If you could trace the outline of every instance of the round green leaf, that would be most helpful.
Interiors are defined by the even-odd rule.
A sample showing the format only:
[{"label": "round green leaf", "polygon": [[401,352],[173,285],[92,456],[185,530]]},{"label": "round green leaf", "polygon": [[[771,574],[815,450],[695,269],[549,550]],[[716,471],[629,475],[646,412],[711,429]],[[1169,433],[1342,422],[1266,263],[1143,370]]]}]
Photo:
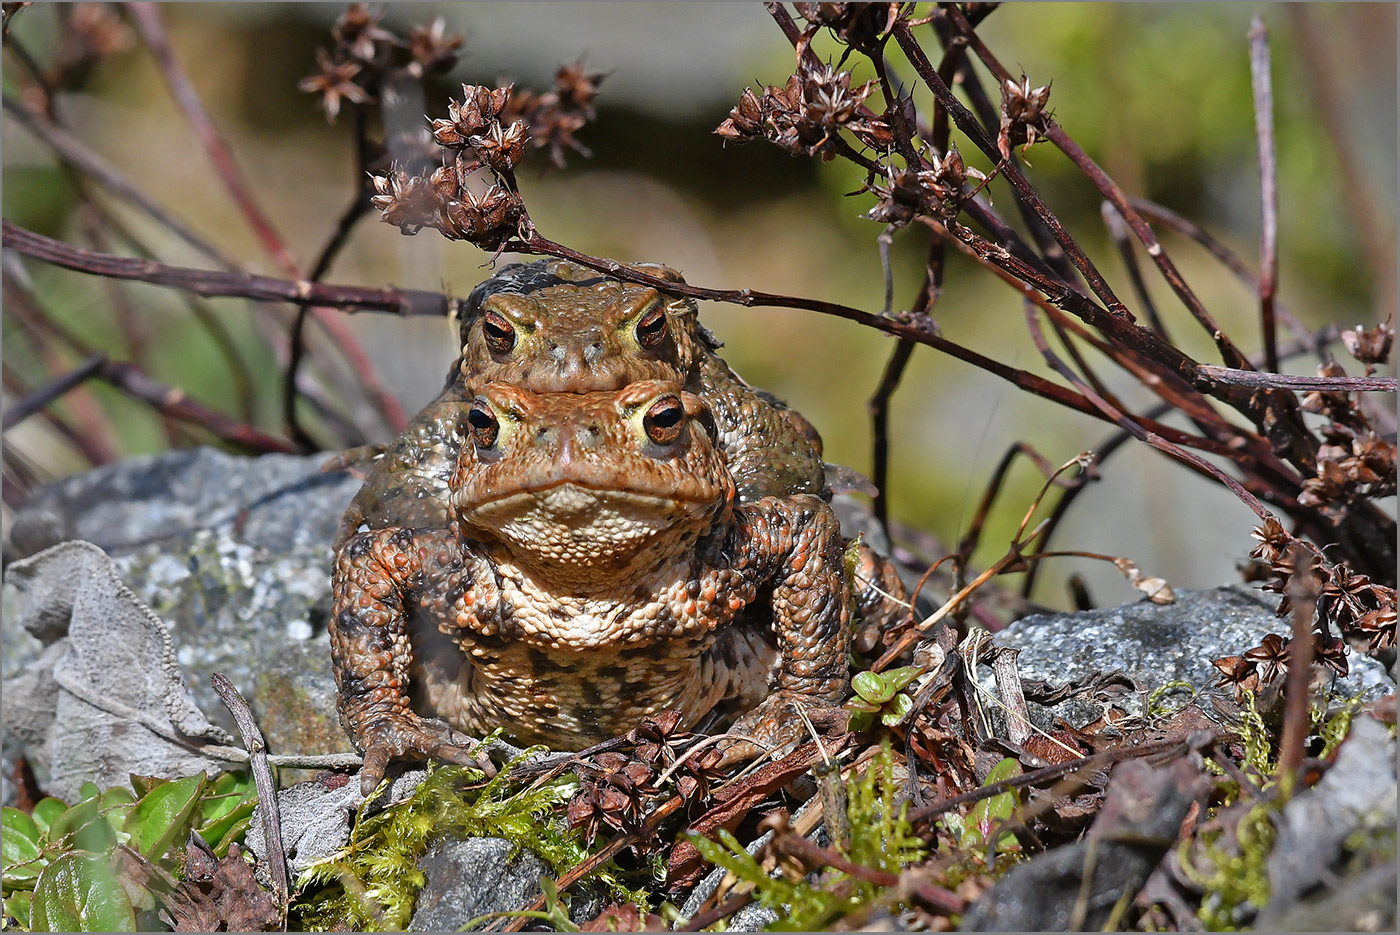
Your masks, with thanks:
[{"label": "round green leaf", "polygon": [[61,800],[51,797],[45,797],[35,805],[31,817],[42,832],[47,835],[53,822],[69,807]]},{"label": "round green leaf", "polygon": [[32,931],[66,932],[89,931],[135,931],[135,916],[130,901],[104,858],[77,852],[69,852],[50,862],[38,880],[32,897],[30,919]]},{"label": "round green leaf", "polygon": [[25,889],[16,891],[4,899],[3,906],[4,912],[18,921],[21,927],[26,930],[30,929],[30,910],[32,891]]},{"label": "round green leaf", "polygon": [[0,857],[3,861],[3,879],[7,883],[38,877],[41,868],[39,860],[42,836],[39,828],[30,816],[19,810],[11,807],[4,807],[1,822],[4,834],[0,838]]},{"label": "round green leaf", "polygon": [[47,839],[51,845],[57,845],[63,849],[78,849],[98,853],[107,852],[115,843],[115,831],[102,817],[99,795],[84,799],[66,810],[52,821]]},{"label": "round green leaf", "polygon": [[882,675],[868,671],[863,671],[855,676],[852,680],[852,687],[859,696],[867,701],[875,703],[882,703],[889,700],[895,693],[897,689],[891,686]]},{"label": "round green leaf", "polygon": [[131,835],[130,845],[149,860],[158,861],[176,840],[183,842],[206,781],[205,773],[165,783],[154,788],[135,805],[127,816],[122,829]]},{"label": "round green leaf", "polygon": [[881,716],[881,721],[885,726],[892,727],[903,721],[913,709],[914,699],[906,694],[898,694],[887,704]]}]

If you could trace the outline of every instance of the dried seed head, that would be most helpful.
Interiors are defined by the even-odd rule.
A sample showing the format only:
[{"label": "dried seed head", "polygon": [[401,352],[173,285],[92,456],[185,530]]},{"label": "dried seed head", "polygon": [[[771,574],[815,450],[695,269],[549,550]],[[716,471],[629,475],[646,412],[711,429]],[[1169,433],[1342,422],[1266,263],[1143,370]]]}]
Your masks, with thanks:
[{"label": "dried seed head", "polygon": [[592,104],[598,93],[598,86],[605,77],[606,73],[589,71],[584,60],[561,66],[556,73],[555,86],[559,106],[567,110],[578,110],[584,112],[590,119],[593,115]]},{"label": "dried seed head", "polygon": [[1032,89],[1029,79],[1023,75],[1019,83],[1008,79],[1002,83],[1002,116],[998,142],[999,149],[1003,157],[1009,159],[1013,149],[1018,146],[1024,148],[1034,144],[1045,131],[1048,118],[1046,108],[1050,91],[1050,84]]},{"label": "dried seed head", "polygon": [[335,122],[343,99],[359,104],[367,103],[370,99],[368,92],[352,80],[363,69],[360,63],[352,61],[337,61],[324,49],[317,49],[318,72],[301,80],[297,87],[304,92],[322,95],[322,105],[330,122]]},{"label": "dried seed head", "polygon": [[804,106],[803,115],[810,122],[830,130],[840,127],[856,116],[858,109],[873,90],[875,84],[873,80],[855,89],[850,88],[851,72],[839,72],[831,65],[817,65],[809,66],[805,65],[799,69]]},{"label": "dried seed head", "polygon": [[396,40],[393,34],[379,26],[384,10],[372,10],[363,3],[351,3],[332,26],[332,35],[336,40],[339,48],[351,57],[362,62],[372,62],[376,57],[376,43],[392,43]]},{"label": "dried seed head", "polygon": [[469,141],[472,149],[491,170],[498,173],[510,172],[523,160],[525,145],[528,139],[525,122],[517,120],[504,130],[499,122],[493,122],[486,134],[471,137]]},{"label": "dried seed head", "polygon": [[449,115],[447,119],[435,119],[431,121],[434,137],[439,144],[452,148],[464,148],[470,145],[470,138],[481,134],[497,122],[499,116],[510,102],[513,86],[492,89],[481,86],[463,84],[463,99],[449,101]]},{"label": "dried seed head", "polygon": [[418,77],[428,77],[446,73],[454,67],[459,57],[458,52],[464,41],[463,35],[446,33],[445,19],[437,16],[429,25],[414,28],[410,33],[408,43],[413,62],[410,68]]},{"label": "dried seed head", "polygon": [[751,89],[746,87],[739,101],[731,111],[728,117],[714,132],[725,139],[738,143],[745,143],[763,134],[764,126],[764,115],[762,105],[758,97]]},{"label": "dried seed head", "polygon": [[1375,364],[1383,364],[1388,360],[1394,341],[1394,329],[1392,324],[1386,322],[1366,331],[1360,327],[1342,332],[1341,337],[1343,344],[1352,356],[1367,366],[1369,373]]},{"label": "dried seed head", "polygon": [[523,216],[523,206],[516,194],[494,184],[478,198],[469,191],[461,191],[461,199],[448,202],[439,207],[436,226],[442,234],[450,239],[464,239],[486,250],[497,250],[516,233],[517,226]]},{"label": "dried seed head", "polygon": [[375,175],[371,177],[376,194],[370,198],[372,205],[380,211],[382,220],[399,227],[406,234],[414,234],[424,226],[435,226],[435,215],[439,202],[433,186],[421,176],[411,175],[395,165],[386,175]]}]

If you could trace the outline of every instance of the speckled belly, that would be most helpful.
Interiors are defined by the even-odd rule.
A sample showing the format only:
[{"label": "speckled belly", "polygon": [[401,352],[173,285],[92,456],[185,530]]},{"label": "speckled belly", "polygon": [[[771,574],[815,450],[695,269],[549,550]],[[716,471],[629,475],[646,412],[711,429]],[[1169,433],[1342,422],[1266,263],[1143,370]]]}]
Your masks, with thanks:
[{"label": "speckled belly", "polygon": [[478,736],[499,728],[518,744],[545,744],[556,749],[578,749],[627,732],[648,716],[670,708],[681,711],[687,728],[697,723],[722,701],[731,701],[734,715],[752,707],[768,694],[778,666],[778,652],[759,634],[729,628],[718,634],[633,648],[583,653],[549,650],[523,644],[481,640],[458,646],[442,634],[417,633],[413,640],[416,663],[410,675],[416,707],[422,714],[443,718],[457,728]]}]

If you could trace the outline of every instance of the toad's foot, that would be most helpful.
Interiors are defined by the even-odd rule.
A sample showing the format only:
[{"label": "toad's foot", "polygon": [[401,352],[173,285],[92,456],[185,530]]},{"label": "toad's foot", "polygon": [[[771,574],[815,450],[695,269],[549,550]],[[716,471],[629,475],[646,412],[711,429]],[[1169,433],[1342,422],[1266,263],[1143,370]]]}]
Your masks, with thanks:
[{"label": "toad's foot", "polygon": [[369,724],[360,736],[365,758],[361,774],[362,795],[369,796],[383,779],[387,765],[393,760],[433,758],[458,765],[479,767],[492,776],[496,770],[476,740],[453,729],[444,722],[436,719],[425,719],[412,714],[382,718]]},{"label": "toad's foot", "polygon": [[750,759],[766,751],[772,751],[775,758],[786,755],[810,734],[806,726],[809,721],[818,734],[845,732],[848,713],[841,707],[796,691],[782,690],[774,693],[736,721],[730,732],[743,738],[722,745],[722,767]]}]

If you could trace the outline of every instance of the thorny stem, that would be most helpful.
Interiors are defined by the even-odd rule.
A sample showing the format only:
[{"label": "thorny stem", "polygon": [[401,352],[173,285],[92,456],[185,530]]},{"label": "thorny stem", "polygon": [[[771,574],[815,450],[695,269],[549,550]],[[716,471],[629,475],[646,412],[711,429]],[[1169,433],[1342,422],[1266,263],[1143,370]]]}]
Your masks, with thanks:
[{"label": "thorny stem", "polygon": [[1248,37],[1250,45],[1249,59],[1251,69],[1260,172],[1261,212],[1260,267],[1259,295],[1266,370],[1277,373],[1279,365],[1274,310],[1274,300],[1277,276],[1277,167],[1274,143],[1273,98],[1270,70],[1270,50],[1268,36],[1262,20],[1256,15],[1252,21]]}]

